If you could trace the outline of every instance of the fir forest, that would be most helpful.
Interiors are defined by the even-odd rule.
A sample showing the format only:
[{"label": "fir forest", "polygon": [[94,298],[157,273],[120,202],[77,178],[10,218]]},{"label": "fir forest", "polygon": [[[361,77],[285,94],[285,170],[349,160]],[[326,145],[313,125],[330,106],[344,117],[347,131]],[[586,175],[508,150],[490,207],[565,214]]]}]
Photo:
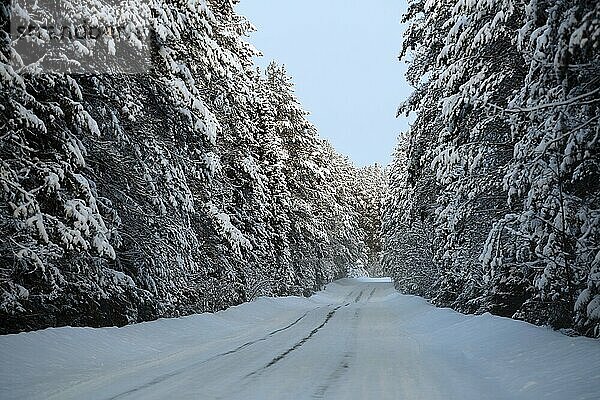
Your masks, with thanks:
[{"label": "fir forest", "polygon": [[297,94],[298,86],[281,59],[259,66],[252,35],[258,28],[238,10],[239,4],[263,0],[12,0],[0,5],[0,340],[0,399],[285,399],[560,400],[600,398],[600,2],[593,0],[410,0],[362,2],[362,8],[378,7],[381,2],[404,4],[404,12],[391,17],[404,25],[395,51],[413,93],[396,101],[397,118],[411,120],[407,130],[385,133],[397,138],[389,164],[359,165],[325,138]]}]

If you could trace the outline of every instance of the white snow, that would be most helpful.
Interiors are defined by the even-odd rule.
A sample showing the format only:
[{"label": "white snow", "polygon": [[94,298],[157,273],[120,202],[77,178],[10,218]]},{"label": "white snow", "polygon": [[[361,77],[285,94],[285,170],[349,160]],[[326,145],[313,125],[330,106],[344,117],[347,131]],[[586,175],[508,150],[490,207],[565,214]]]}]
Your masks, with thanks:
[{"label": "white snow", "polygon": [[210,213],[218,227],[225,233],[232,247],[236,252],[241,253],[242,249],[252,250],[252,245],[251,243],[236,226],[234,226],[229,215],[223,212],[220,212],[217,207],[210,203],[209,208]]},{"label": "white snow", "polygon": [[362,399],[480,400],[484,399],[529,400],[597,399],[600,392],[600,343],[593,339],[568,337],[545,328],[491,315],[466,316],[447,309],[437,309],[421,298],[397,294],[389,280],[360,278],[337,281],[310,298],[264,298],[214,314],[205,314],[176,319],[166,319],[119,328],[60,328],[0,337],[0,399],[19,399]]}]

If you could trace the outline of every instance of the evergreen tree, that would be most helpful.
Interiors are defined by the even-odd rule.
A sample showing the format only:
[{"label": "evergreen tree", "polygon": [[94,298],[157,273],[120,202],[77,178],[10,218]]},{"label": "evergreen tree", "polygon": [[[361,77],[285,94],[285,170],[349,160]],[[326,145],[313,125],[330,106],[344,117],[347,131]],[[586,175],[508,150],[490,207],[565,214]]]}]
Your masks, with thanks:
[{"label": "evergreen tree", "polygon": [[[413,2],[405,18],[411,23],[405,34],[402,56],[409,50],[413,60],[406,77],[417,88],[399,112],[417,112],[417,118],[406,138],[401,141],[388,175],[388,185],[383,211],[384,266],[402,289],[431,296],[435,302],[469,312],[489,311],[556,327],[575,327],[585,334],[598,335],[597,288],[597,201],[598,197],[597,138],[598,5],[594,2],[502,0],[475,2],[461,0],[456,2]],[[429,245],[419,251],[415,236]],[[435,284],[417,277],[435,275]],[[429,253],[429,249],[436,249],[432,262]],[[417,215],[427,228],[423,232]]]},{"label": "evergreen tree", "polygon": [[[216,310],[263,295],[309,294],[333,278],[343,276],[365,250],[364,235],[358,233],[358,211],[350,207],[358,190],[349,184],[357,171],[320,138],[293,94],[291,80],[279,66],[271,65],[264,76],[253,66],[254,49],[244,38],[253,28],[245,18],[234,13],[234,2],[157,0],[127,3],[137,11],[121,14],[117,6],[107,6],[101,14],[94,8],[84,9],[82,18],[94,18],[107,26],[119,14],[130,31],[127,37],[152,59],[149,71],[130,75],[127,65],[116,63],[111,73],[40,74],[24,63],[4,30],[0,55],[0,94],[3,106],[0,112],[0,269],[2,333],[64,325],[117,325],[163,317]],[[109,41],[82,49],[76,44],[65,52],[71,57],[95,57],[116,46]],[[150,41],[138,36],[135,29],[149,22]],[[30,13],[33,22],[47,11],[41,5],[38,13]],[[342,228],[337,222],[343,217],[347,221]],[[91,63],[91,72],[103,65]]]}]

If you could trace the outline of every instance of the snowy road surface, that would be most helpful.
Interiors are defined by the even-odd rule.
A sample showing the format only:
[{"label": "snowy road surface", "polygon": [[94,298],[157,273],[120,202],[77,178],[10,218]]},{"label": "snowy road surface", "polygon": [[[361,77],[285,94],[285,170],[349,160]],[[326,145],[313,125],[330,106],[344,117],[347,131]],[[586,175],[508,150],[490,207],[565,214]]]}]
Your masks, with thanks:
[{"label": "snowy road surface", "polygon": [[465,316],[446,309],[437,309],[418,297],[399,295],[386,280],[346,279],[331,284],[310,299],[292,297],[277,299],[264,298],[212,315],[206,314],[134,325],[123,328],[61,328],[0,337],[0,399],[201,399],[310,399],[437,400],[600,399],[600,342],[585,338],[571,338],[549,330],[504,318],[489,316]]}]

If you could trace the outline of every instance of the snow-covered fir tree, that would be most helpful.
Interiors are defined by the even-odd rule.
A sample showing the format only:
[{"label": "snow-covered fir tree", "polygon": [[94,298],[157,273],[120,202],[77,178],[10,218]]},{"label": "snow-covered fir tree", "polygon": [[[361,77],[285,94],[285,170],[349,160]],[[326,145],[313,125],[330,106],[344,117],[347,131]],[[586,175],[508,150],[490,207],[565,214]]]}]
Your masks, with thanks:
[{"label": "snow-covered fir tree", "polygon": [[396,148],[392,162],[385,171],[385,181],[384,192],[382,196],[381,227],[382,255],[381,259],[383,274],[394,278],[396,287],[405,293],[430,296],[432,286],[438,275],[437,267],[433,260],[433,230],[431,229],[433,214],[435,180],[429,169],[419,169],[415,163],[410,171],[408,155],[409,150],[408,135],[402,135]]},{"label": "snow-covered fir tree", "polygon": [[[127,3],[137,11],[119,14],[117,7],[107,5],[101,14],[92,6],[85,12],[108,26],[118,15],[124,25],[132,27],[126,39],[150,55],[152,67],[144,73],[130,74],[117,63],[111,73],[40,74],[35,64],[24,64],[4,29],[0,57],[0,127],[0,269],[2,333],[64,325],[118,325],[161,317],[216,310],[262,295],[308,294],[365,260],[366,245],[354,196],[360,192],[355,178],[358,170],[320,138],[293,94],[291,81],[282,68],[273,64],[263,74],[254,67],[252,57],[258,53],[244,38],[254,27],[233,9],[235,2],[195,0],[185,2],[156,0]],[[93,55],[116,46],[110,41],[85,48],[73,42],[73,55]],[[150,41],[136,37],[135,26],[149,22]],[[34,20],[40,15],[2,8],[3,13],[17,12]],[[153,17],[141,22],[142,15]]]},{"label": "snow-covered fir tree", "polygon": [[[404,37],[403,54],[412,58],[407,77],[416,90],[399,111],[417,113],[417,119],[400,146],[388,174],[389,185],[384,202],[384,266],[404,290],[426,294],[438,303],[471,312],[489,311],[559,328],[572,326],[586,334],[598,336],[598,287],[597,283],[598,209],[598,91],[599,6],[597,2],[500,0],[484,2],[453,0],[438,2],[413,1],[405,18],[410,25]],[[406,239],[420,229],[416,216],[432,222],[423,237],[432,236],[433,258]],[[426,280],[412,281],[416,276],[434,272],[435,285]],[[435,264],[415,263],[411,255],[414,251]],[[416,189],[430,194],[426,196],[415,196]]]},{"label": "snow-covered fir tree", "polygon": [[382,249],[381,232],[382,210],[382,199],[385,183],[384,170],[380,165],[376,164],[357,169],[357,178],[355,186],[358,191],[355,195],[347,197],[352,200],[358,199],[357,207],[358,207],[359,224],[363,228],[365,236],[365,244],[368,252],[365,267],[370,276],[381,276],[383,272],[381,266]]},{"label": "snow-covered fir tree", "polygon": [[600,80],[600,3],[593,1],[560,1],[532,1],[526,6],[525,22],[519,32],[518,43],[526,57],[529,69],[525,82],[504,111],[508,117],[517,143],[514,149],[514,159],[506,175],[506,185],[509,190],[511,203],[522,205],[523,209],[504,219],[509,228],[523,243],[519,261],[531,271],[534,297],[524,305],[520,317],[560,327],[570,327],[575,319],[577,328],[586,334],[600,335],[600,313],[598,292],[594,289],[598,284],[594,271],[598,260],[600,193],[599,142]]}]

